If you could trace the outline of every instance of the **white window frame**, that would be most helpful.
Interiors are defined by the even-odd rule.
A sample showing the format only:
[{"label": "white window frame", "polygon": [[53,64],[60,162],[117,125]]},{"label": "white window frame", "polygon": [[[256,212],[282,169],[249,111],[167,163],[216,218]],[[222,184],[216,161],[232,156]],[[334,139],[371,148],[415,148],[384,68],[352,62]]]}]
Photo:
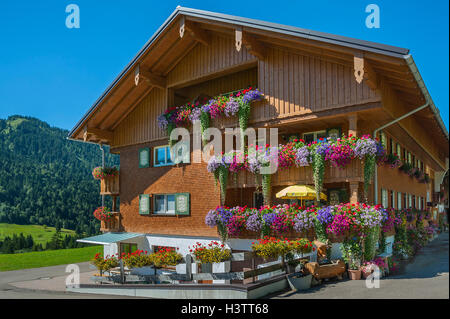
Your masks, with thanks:
[{"label": "white window frame", "polygon": [[384,208],[388,208],[389,204],[388,195],[388,191],[386,189],[382,189],[381,191],[382,199],[382,204]]},{"label": "white window frame", "polygon": [[319,130],[321,131],[317,131],[307,132],[302,134],[303,140],[307,141],[305,139],[305,135],[312,134],[314,135],[314,140],[312,141],[317,142],[317,135],[324,132],[325,136],[326,139],[326,135],[327,131],[325,130]]},{"label": "white window frame", "polygon": [[391,190],[389,195],[392,195],[390,196],[391,202],[391,206],[394,210],[396,206],[396,204],[395,191]]},{"label": "white window frame", "polygon": [[413,207],[412,204],[412,194],[407,194],[408,198],[408,205],[409,207],[407,208],[412,208]]},{"label": "white window frame", "polygon": [[400,210],[402,209],[402,194],[401,192],[397,192],[397,209]]},{"label": "white window frame", "polygon": [[[167,161],[168,157],[168,153],[170,157],[170,146],[168,145],[162,145],[164,146],[160,146],[154,147],[153,154],[153,165],[154,167],[171,166],[175,165],[175,163],[168,163]],[[156,164],[157,156],[156,157],[157,151],[158,149],[162,149],[160,148],[165,148],[165,163],[163,164]]]},{"label": "white window frame", "polygon": [[397,142],[396,149],[396,153],[399,158],[401,158],[401,145],[398,143]]},{"label": "white window frame", "polygon": [[[156,215],[168,215],[173,216],[171,215],[176,215],[176,194],[155,194],[154,197],[154,207],[153,214]],[[164,196],[164,203],[165,211],[163,212],[157,212],[156,209],[156,197],[158,196]],[[168,196],[174,196],[174,208],[173,212],[170,212],[167,210],[168,206]]]}]

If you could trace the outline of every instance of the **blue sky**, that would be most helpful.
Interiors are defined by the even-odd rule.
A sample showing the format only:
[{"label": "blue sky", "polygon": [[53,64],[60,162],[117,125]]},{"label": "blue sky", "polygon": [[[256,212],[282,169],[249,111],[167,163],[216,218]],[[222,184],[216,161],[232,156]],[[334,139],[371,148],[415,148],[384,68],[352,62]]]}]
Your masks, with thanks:
[{"label": "blue sky", "polygon": [[[58,127],[71,129],[93,103],[178,5],[257,19],[409,48],[436,105],[440,110],[442,118],[448,129],[449,107],[449,6],[447,0],[427,1],[387,1],[383,0],[327,1],[323,0],[307,1],[233,1],[155,1],[151,0],[103,1],[75,0],[31,1],[1,1],[0,9],[0,119],[15,114],[34,116]],[[368,29],[365,25],[366,16],[365,7],[372,2],[380,7],[381,25],[380,29]],[[68,29],[65,25],[66,16],[65,7],[73,2],[80,7],[80,29]]]}]

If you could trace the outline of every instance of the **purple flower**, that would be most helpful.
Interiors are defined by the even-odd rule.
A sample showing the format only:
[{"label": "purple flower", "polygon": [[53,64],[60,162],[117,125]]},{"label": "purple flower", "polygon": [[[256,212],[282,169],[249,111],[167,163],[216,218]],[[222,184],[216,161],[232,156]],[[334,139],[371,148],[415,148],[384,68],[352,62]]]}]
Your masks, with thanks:
[{"label": "purple flower", "polygon": [[250,103],[256,100],[260,100],[262,97],[262,93],[257,89],[253,90],[251,90],[244,94],[243,98],[242,99],[243,103]]},{"label": "purple flower", "polygon": [[213,173],[222,165],[221,161],[223,160],[220,158],[215,157],[217,156],[212,156],[209,161],[207,165],[207,168],[208,172]]},{"label": "purple flower", "polygon": [[209,226],[209,227],[213,227],[217,226],[217,217],[216,210],[210,210],[207,214],[205,218],[205,224]]},{"label": "purple flower", "polygon": [[261,230],[262,223],[257,211],[256,212],[249,216],[246,223],[246,227],[248,230],[257,232],[260,230]]},{"label": "purple flower", "polygon": [[303,146],[298,149],[296,154],[296,158],[295,160],[297,165],[300,166],[308,166],[310,163],[310,153],[307,146]]},{"label": "purple flower", "polygon": [[314,215],[309,213],[305,210],[297,214],[293,221],[294,221],[293,227],[295,231],[300,233],[301,232],[310,229],[314,227]]},{"label": "purple flower", "polygon": [[189,120],[190,118],[191,122],[193,122],[200,119],[201,109],[199,108],[193,108],[189,116]]},{"label": "purple flower", "polygon": [[263,221],[265,225],[272,225],[272,224],[275,220],[277,216],[277,214],[275,213],[267,213],[262,216]]},{"label": "purple flower", "polygon": [[163,114],[164,115],[159,115],[157,118],[157,122],[159,127],[162,129],[166,129],[168,125],[168,121],[165,115]]},{"label": "purple flower", "polygon": [[377,145],[376,141],[370,138],[367,138],[363,137],[356,142],[356,145],[354,151],[355,154],[358,158],[363,159],[367,156],[375,156],[377,153]]},{"label": "purple flower", "polygon": [[328,143],[324,142],[318,144],[315,151],[316,153],[322,155],[320,156],[325,156],[330,147]]},{"label": "purple flower", "polygon": [[316,218],[320,223],[324,224],[328,224],[333,220],[333,216],[331,212],[332,210],[332,206],[328,206],[318,210],[317,213]]},{"label": "purple flower", "polygon": [[233,116],[238,112],[239,108],[239,104],[234,98],[230,98],[230,100],[226,103],[225,107],[224,112],[227,117]]}]

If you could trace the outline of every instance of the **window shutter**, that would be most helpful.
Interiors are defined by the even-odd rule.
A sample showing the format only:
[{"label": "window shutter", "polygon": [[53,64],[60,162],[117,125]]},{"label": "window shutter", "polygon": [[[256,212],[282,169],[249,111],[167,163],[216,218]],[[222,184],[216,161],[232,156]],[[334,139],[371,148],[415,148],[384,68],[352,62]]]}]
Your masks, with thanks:
[{"label": "window shutter", "polygon": [[188,193],[177,193],[179,194],[175,194],[175,207],[176,215],[190,215],[190,194]]},{"label": "window shutter", "polygon": [[150,166],[150,149],[148,148],[142,148],[140,149],[139,150],[139,168],[145,168]]},{"label": "window shutter", "polygon": [[142,215],[149,215],[150,213],[150,198],[149,194],[143,194],[139,195],[139,214]]}]

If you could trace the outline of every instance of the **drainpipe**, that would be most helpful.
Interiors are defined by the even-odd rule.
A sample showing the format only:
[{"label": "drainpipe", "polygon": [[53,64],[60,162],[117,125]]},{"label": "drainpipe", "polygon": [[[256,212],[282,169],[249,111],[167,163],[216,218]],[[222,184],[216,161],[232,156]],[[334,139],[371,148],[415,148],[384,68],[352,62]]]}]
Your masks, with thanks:
[{"label": "drainpipe", "polygon": [[[102,144],[99,144],[100,149],[102,153],[102,168],[105,168],[105,152]],[[105,195],[101,195],[102,199],[102,207],[106,206],[105,205]]]},{"label": "drainpipe", "polygon": [[[426,103],[419,107],[411,111],[388,123],[374,130],[373,137],[375,138],[378,132],[392,125],[429,106],[431,106],[433,111],[437,116],[439,112],[434,105],[428,92],[426,88],[423,80],[410,54],[406,56],[404,56],[408,66],[413,74],[416,81],[424,96],[426,100]],[[374,174],[374,203],[378,205],[378,168],[377,165]],[[441,124],[442,121],[439,116],[436,117]],[[444,131],[448,138],[448,134],[445,129]]]}]

